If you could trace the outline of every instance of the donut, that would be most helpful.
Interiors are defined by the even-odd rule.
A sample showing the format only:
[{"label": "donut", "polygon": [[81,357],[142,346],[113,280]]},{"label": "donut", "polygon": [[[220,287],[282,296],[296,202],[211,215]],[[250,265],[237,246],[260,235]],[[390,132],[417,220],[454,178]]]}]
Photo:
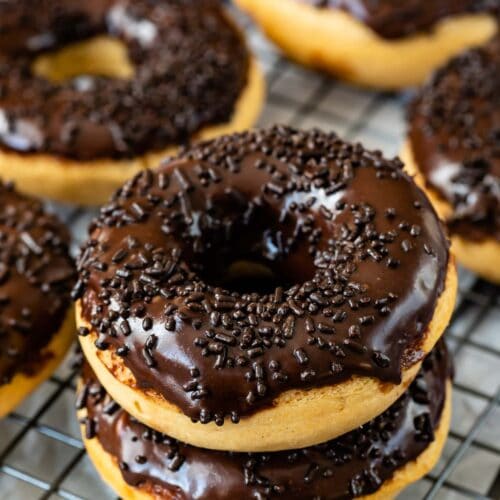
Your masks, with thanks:
[{"label": "donut", "polygon": [[89,368],[85,368],[78,399],[78,405],[83,439],[90,457],[104,480],[123,498],[132,499],[206,498],[222,500],[226,499],[281,498],[306,500],[319,498],[338,499],[358,497],[385,500],[394,496],[407,485],[419,479],[433,468],[439,458],[449,429],[451,388],[446,350],[441,340],[425,360],[415,380],[400,398],[383,413],[364,425],[334,440],[311,447],[294,450],[254,454],[206,450],[185,444],[149,428],[129,415],[110,397]]},{"label": "donut", "polygon": [[250,15],[269,37],[291,58],[302,64],[321,69],[345,80],[363,86],[386,90],[396,90],[423,83],[433,70],[464,49],[484,44],[498,32],[499,5],[497,0],[437,0],[431,1],[409,0],[404,1],[392,0],[236,0],[237,4]]},{"label": "donut", "polygon": [[74,265],[68,253],[69,234],[61,222],[52,215],[46,214],[40,201],[18,194],[11,183],[0,182],[0,417],[4,416],[17,406],[27,395],[52,374],[66,353],[75,335],[74,311],[71,305],[70,293],[76,278]]},{"label": "donut", "polygon": [[0,2],[0,176],[14,180],[23,191],[65,202],[94,205],[106,202],[113,192],[140,169],[157,164],[160,158],[171,153],[190,141],[244,129],[252,126],[261,108],[264,90],[263,76],[245,43],[243,36],[217,0],[107,0],[86,2],[71,0],[8,0]]},{"label": "donut", "polygon": [[[72,294],[77,301],[77,320],[83,352],[104,387],[121,406],[144,424],[198,447],[236,451],[271,451],[304,447],[337,437],[370,420],[397,400],[416,376],[422,360],[442,334],[452,312],[456,290],[456,273],[442,225],[424,194],[403,171],[399,159],[391,160],[318,130],[304,131],[281,126],[226,136],[188,149],[156,170],[144,170],[121,188],[93,223],[78,262],[79,278]],[[326,414],[336,414],[334,423],[324,418]]]},{"label": "donut", "polygon": [[500,44],[498,40],[486,47],[470,50],[458,56],[437,72],[431,80],[423,87],[410,106],[408,139],[402,154],[408,169],[427,192],[437,211],[446,222],[452,237],[454,251],[460,263],[484,278],[500,284]]}]

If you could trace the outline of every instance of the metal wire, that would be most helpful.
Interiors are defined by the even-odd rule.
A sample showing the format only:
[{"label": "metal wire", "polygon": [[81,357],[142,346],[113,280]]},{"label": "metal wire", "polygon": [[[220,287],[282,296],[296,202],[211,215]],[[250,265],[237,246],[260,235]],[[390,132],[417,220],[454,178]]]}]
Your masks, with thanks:
[{"label": "metal wire", "polygon": [[[459,301],[446,336],[456,360],[455,413],[449,440],[441,463],[429,476],[409,488],[400,498],[409,499],[423,498],[427,499],[500,498],[500,311],[499,288],[475,278],[467,273],[461,273]],[[72,399],[67,393],[74,390],[75,373],[67,363],[30,399],[35,409],[17,410],[0,423],[0,499],[46,499],[113,498],[113,494],[102,484],[90,467],[77,432],[77,422],[71,423]],[[255,49],[266,71],[269,89],[268,103],[262,125],[278,122],[307,127],[314,126],[341,131],[340,135],[351,140],[362,140],[365,144],[382,149],[388,155],[396,155],[404,135],[403,114],[405,96],[371,93],[351,88],[328,78],[297,67],[284,59],[243,19]],[[54,207],[72,228],[75,239],[75,250],[85,237],[85,228],[93,213],[82,209]],[[483,335],[484,331],[492,331],[498,335]],[[33,449],[32,442],[38,447],[42,442],[42,449]]]}]

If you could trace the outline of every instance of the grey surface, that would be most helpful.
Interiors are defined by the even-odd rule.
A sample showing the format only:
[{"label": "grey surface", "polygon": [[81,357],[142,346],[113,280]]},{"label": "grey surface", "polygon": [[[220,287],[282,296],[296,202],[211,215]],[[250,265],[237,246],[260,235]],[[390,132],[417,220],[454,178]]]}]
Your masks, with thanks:
[{"label": "grey surface", "polygon": [[[440,462],[428,477],[411,486],[399,497],[404,500],[427,498],[458,500],[469,498],[500,498],[500,312],[499,289],[477,279],[469,273],[461,270],[459,302],[447,335],[448,342],[455,354],[457,374],[453,399],[453,417],[451,434]],[[113,494],[99,479],[82,448],[73,408],[74,379],[70,364],[68,360],[50,380],[41,386],[16,412],[0,422],[0,500],[83,498],[97,500],[114,498]],[[388,156],[397,155],[404,135],[404,98],[374,93],[347,86],[310,71],[302,69],[282,59],[257,31],[249,31],[251,42],[266,72],[269,86],[268,102],[260,124],[287,123],[303,127],[317,126],[336,131],[347,139],[361,141],[367,146],[382,150]],[[75,236],[75,249],[85,235],[86,227],[93,214],[72,207],[54,207],[71,226]]]}]

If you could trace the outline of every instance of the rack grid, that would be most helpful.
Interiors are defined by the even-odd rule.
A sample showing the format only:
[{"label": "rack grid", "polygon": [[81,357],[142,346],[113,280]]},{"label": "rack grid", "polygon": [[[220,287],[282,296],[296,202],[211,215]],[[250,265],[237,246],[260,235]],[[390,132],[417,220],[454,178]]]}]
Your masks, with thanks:
[{"label": "rack grid", "polygon": [[[456,371],[451,432],[440,462],[428,476],[410,487],[399,496],[400,500],[421,499],[458,500],[470,498],[500,500],[500,289],[481,280],[461,269],[458,301],[446,338],[455,359]],[[70,354],[59,370],[13,413],[0,422],[0,500],[62,499],[109,499],[116,498],[98,477],[84,451],[74,411],[75,374]],[[400,149],[404,135],[404,108],[409,95],[395,95],[371,92],[347,86],[330,78],[297,66],[284,59],[244,17],[235,13],[247,31],[251,45],[266,73],[268,84],[268,99],[260,124],[285,123],[305,128],[316,127],[335,131],[348,140],[363,142],[367,147],[382,150],[386,156],[395,156]],[[50,208],[57,212],[71,227],[74,237],[74,254],[84,238],[88,224],[96,212],[77,208],[50,204]]]}]

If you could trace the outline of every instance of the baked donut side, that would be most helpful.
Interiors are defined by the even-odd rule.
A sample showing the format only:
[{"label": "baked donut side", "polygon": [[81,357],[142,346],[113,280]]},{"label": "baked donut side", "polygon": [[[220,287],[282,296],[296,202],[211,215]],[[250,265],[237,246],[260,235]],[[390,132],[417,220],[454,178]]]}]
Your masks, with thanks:
[{"label": "baked donut side", "polygon": [[410,106],[408,139],[402,154],[407,169],[427,192],[436,209],[448,226],[457,258],[466,267],[488,280],[500,283],[500,162],[498,158],[498,128],[500,121],[500,70],[499,43],[495,42],[486,47],[464,53],[439,70],[423,88]]},{"label": "baked donut side", "polygon": [[451,387],[445,350],[442,341],[426,359],[416,379],[398,401],[383,413],[361,427],[332,441],[304,449],[261,454],[246,454],[204,450],[187,445],[154,431],[132,418],[111,399],[89,368],[85,366],[77,404],[85,446],[99,473],[119,494],[127,498],[169,498],[179,494],[187,498],[242,499],[271,494],[292,499],[361,497],[366,498],[391,498],[407,485],[417,480],[430,470],[438,460],[448,432],[450,415]]},{"label": "baked donut side", "polygon": [[[293,436],[295,448],[320,442],[344,433],[384,410],[403,392],[418,371],[418,365],[442,334],[452,312],[456,289],[456,275],[442,227],[425,196],[402,171],[400,163],[319,131],[302,132],[284,126],[266,130],[232,135],[199,145],[154,171],[145,172],[126,184],[92,227],[79,263],[80,279],[75,289],[82,348],[104,386],[129,412],[154,427],[176,421],[171,429],[158,429],[198,446],[247,451],[281,449],[285,435]],[[224,281],[246,262],[275,276],[266,289],[241,289],[246,279],[237,276],[233,284]],[[349,419],[349,398],[359,403],[356,423]],[[298,407],[318,426],[304,427],[297,415]],[[344,416],[333,423],[323,422],[324,409]],[[169,418],[153,421],[158,412],[168,412]]]},{"label": "baked donut side", "polygon": [[[37,21],[39,38],[45,35],[53,40],[49,47],[18,53],[0,52],[0,173],[15,180],[26,191],[68,202],[86,204],[104,203],[116,188],[137,172],[186,143],[248,128],[254,124],[263,103],[264,81],[260,68],[246,46],[244,35],[217,2],[204,0],[189,7],[178,1],[160,2],[132,2],[116,0],[95,7],[94,2],[78,7],[55,0],[48,7],[48,15]],[[64,45],[68,41],[57,31],[61,18],[81,11],[87,16],[76,45]],[[79,75],[78,60],[89,71],[89,75]],[[113,66],[116,76],[106,74],[106,66]]]},{"label": "baked donut side", "polygon": [[[448,7],[453,14],[425,27],[419,25],[419,30],[400,37],[381,35],[362,20],[358,19],[349,9],[330,7],[321,8],[299,0],[237,0],[237,4],[254,18],[264,31],[288,56],[305,65],[321,69],[359,85],[389,90],[395,90],[423,83],[433,70],[464,49],[484,44],[498,32],[498,22],[494,14],[455,12],[452,1]],[[388,6],[388,10],[406,8],[406,3],[402,6]],[[394,27],[399,28],[398,22],[386,23]],[[419,9],[429,8],[419,3]]]},{"label": "baked donut side", "polygon": [[75,280],[75,269],[68,252],[69,236],[65,227],[54,216],[46,214],[41,203],[37,200],[19,195],[11,183],[0,183],[0,415],[5,415],[42,381],[46,379],[64,356],[75,334],[74,315],[71,305],[70,292]]}]

